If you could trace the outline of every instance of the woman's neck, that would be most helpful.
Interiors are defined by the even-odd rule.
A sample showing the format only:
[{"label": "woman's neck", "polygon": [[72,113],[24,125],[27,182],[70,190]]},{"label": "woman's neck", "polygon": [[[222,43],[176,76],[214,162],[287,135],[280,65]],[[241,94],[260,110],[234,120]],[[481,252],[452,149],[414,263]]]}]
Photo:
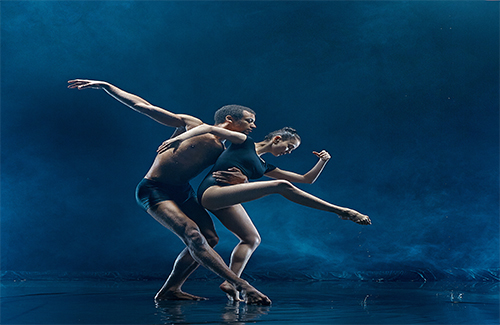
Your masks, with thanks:
[{"label": "woman's neck", "polygon": [[260,141],[262,142],[255,143],[255,147],[257,155],[260,156],[268,152],[270,152],[272,144],[272,142],[270,141]]}]

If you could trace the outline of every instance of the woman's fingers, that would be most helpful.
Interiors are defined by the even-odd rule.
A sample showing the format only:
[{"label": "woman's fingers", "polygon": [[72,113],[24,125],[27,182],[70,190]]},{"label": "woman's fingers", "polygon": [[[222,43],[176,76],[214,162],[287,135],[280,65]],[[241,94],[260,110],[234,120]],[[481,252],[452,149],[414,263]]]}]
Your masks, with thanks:
[{"label": "woman's fingers", "polygon": [[319,152],[313,151],[313,155],[314,154],[319,158],[323,160],[329,160],[331,157],[329,153],[325,150],[322,150],[322,151],[318,153]]}]

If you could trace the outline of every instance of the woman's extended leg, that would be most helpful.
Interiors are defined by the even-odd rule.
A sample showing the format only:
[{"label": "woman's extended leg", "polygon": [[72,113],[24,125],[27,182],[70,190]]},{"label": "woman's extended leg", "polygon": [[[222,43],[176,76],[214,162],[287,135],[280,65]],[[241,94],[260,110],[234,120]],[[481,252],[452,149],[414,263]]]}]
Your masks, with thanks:
[{"label": "woman's extended leg", "polygon": [[250,201],[272,194],[278,194],[295,203],[316,209],[336,213],[341,218],[345,220],[351,220],[359,224],[366,225],[371,224],[370,218],[354,210],[334,205],[316,197],[298,188],[286,180],[273,180],[271,181],[260,181],[229,186],[212,186],[204,192],[201,202],[204,207],[210,210],[216,210],[228,207],[237,204]]},{"label": "woman's extended leg", "polygon": [[[255,226],[243,207],[239,204],[227,208],[211,211],[221,222],[224,226],[234,234],[240,241],[233,251],[231,255],[230,263],[229,267],[236,275],[240,277],[248,261],[253,253],[260,243],[261,239],[259,234]],[[220,289],[227,293],[230,299],[239,300],[238,293],[234,287],[227,281],[226,281],[220,285]]]}]

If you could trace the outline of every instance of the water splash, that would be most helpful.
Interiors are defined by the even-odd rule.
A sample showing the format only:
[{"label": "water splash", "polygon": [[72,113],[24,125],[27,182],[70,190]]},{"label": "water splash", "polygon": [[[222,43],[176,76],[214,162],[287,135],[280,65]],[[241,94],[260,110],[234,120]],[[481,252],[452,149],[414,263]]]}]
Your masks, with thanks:
[{"label": "water splash", "polygon": [[450,301],[453,303],[461,303],[463,298],[463,293],[454,293],[453,290],[450,293]]}]

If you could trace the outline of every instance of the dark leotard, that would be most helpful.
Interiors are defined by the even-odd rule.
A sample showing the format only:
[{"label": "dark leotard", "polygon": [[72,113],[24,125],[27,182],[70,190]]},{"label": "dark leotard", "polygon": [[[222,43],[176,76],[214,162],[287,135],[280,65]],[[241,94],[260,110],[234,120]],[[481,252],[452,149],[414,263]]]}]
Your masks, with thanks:
[{"label": "dark leotard", "polygon": [[255,143],[252,138],[248,137],[242,144],[231,144],[219,157],[211,170],[199,186],[197,194],[199,202],[201,202],[201,198],[206,189],[213,185],[226,186],[232,185],[225,183],[217,182],[212,175],[213,172],[218,171],[225,171],[232,167],[239,168],[248,179],[257,179],[262,177],[266,173],[275,169],[275,166],[267,163],[258,156],[255,150]]}]

